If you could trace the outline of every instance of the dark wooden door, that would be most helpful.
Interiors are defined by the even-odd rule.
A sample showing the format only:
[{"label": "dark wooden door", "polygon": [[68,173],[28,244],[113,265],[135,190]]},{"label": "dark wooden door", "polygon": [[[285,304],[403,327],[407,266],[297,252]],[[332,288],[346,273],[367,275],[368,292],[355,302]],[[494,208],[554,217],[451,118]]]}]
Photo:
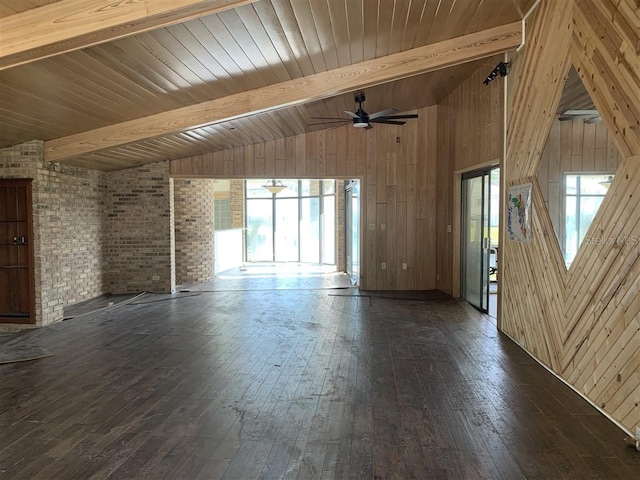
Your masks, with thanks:
[{"label": "dark wooden door", "polygon": [[31,192],[31,180],[21,179],[17,180],[0,180],[0,323],[35,323],[34,308],[33,249],[32,211]]}]

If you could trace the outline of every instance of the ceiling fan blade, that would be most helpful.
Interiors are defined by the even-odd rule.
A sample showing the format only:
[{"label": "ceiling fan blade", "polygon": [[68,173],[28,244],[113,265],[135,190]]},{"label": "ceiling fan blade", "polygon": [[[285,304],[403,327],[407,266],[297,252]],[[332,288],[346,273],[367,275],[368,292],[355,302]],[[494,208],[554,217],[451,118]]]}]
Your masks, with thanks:
[{"label": "ceiling fan blade", "polygon": [[343,112],[352,118],[355,119],[359,119],[360,117],[356,113],[349,111],[345,111]]},{"label": "ceiling fan blade", "polygon": [[598,119],[601,117],[598,115],[588,115],[585,114],[581,115],[561,115],[557,118],[561,122],[572,120],[583,120],[587,121],[588,120]]},{"label": "ceiling fan blade", "polygon": [[310,119],[319,120],[334,120],[338,121],[338,120],[347,122],[351,120],[340,117],[309,117]]},{"label": "ceiling fan blade", "polygon": [[370,120],[371,123],[390,124],[395,125],[403,125],[407,122],[391,120],[383,118],[380,118],[376,119]]},{"label": "ceiling fan blade", "polygon": [[572,116],[580,116],[584,115],[593,116],[599,116],[599,114],[598,110],[592,109],[581,110],[579,109],[574,109],[572,110],[567,110],[561,115]]},{"label": "ceiling fan blade", "polygon": [[388,109],[371,114],[369,117],[370,120],[376,119],[381,117],[385,117],[392,114],[397,113],[397,110],[393,108],[389,108],[391,109]]},{"label": "ceiling fan blade", "polygon": [[420,117],[416,114],[408,114],[404,115],[399,115],[385,116],[381,118],[392,119],[409,119],[418,118]]},{"label": "ceiling fan blade", "polygon": [[332,124],[341,123],[346,124],[351,123],[351,120],[332,120],[328,121],[315,123],[308,123],[307,126],[315,126]]}]

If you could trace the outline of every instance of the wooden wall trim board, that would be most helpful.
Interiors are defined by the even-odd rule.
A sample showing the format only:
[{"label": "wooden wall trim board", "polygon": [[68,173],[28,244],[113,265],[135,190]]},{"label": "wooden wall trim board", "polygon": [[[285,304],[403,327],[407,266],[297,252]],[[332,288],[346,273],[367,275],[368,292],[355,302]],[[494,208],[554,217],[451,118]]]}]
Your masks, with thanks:
[{"label": "wooden wall trim board", "polygon": [[115,0],[63,0],[5,17],[0,19],[0,70],[31,62],[56,55],[92,46],[150,30],[163,27],[250,3],[256,0],[139,0],[135,1]]},{"label": "wooden wall trim board", "polygon": [[[637,9],[630,1],[580,0],[565,2],[543,0],[527,21],[527,46],[511,57],[513,69],[508,78],[508,103],[507,154],[503,169],[509,184],[531,181],[533,185],[532,239],[529,245],[511,241],[503,242],[503,313],[500,326],[502,330],[587,398],[620,426],[630,432],[640,425],[640,364],[637,359],[640,348],[640,243],[640,214],[636,197],[640,187],[640,60],[638,54],[639,18]],[[615,179],[587,234],[590,238],[609,239],[614,242],[584,242],[568,272],[564,265],[536,173],[560,95],[570,57],[625,160],[618,169]],[[559,167],[563,172],[571,168],[571,163]]]},{"label": "wooden wall trim board", "polygon": [[522,25],[520,21],[509,24],[370,60],[228,96],[93,130],[45,142],[45,161],[58,162],[106,149],[165,135],[172,134],[241,117],[322,99],[364,88],[468,62],[512,50],[519,46],[522,36]]},{"label": "wooden wall trim board", "polygon": [[[362,269],[361,288],[369,290],[425,290],[436,288],[436,263],[438,259],[436,242],[437,162],[437,106],[417,110],[420,118],[408,121],[404,126],[377,125],[371,130],[356,129],[349,125],[266,142],[259,144],[171,161],[171,176],[177,178],[332,178],[342,179],[357,178],[361,180],[361,261]],[[384,261],[387,269],[380,268]]]}]

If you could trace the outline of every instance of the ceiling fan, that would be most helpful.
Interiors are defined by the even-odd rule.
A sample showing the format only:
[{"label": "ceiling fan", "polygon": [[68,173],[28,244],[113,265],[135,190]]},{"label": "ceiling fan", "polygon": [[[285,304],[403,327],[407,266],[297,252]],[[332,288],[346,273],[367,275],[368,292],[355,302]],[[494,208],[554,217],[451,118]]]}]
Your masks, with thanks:
[{"label": "ceiling fan", "polygon": [[592,109],[576,109],[574,110],[567,110],[562,114],[557,117],[561,121],[574,120],[579,119],[583,119],[585,123],[591,124],[602,120],[598,110]]},{"label": "ceiling fan", "polygon": [[358,107],[355,113],[350,111],[343,112],[351,118],[323,117],[309,117],[315,120],[326,120],[318,123],[308,124],[312,126],[334,123],[347,123],[352,122],[353,126],[357,128],[364,128],[368,129],[372,128],[372,123],[399,125],[405,125],[404,119],[418,118],[418,114],[394,115],[398,111],[392,108],[369,114],[363,110],[362,105],[365,100],[365,96],[363,92],[358,92],[355,97],[355,101]]}]

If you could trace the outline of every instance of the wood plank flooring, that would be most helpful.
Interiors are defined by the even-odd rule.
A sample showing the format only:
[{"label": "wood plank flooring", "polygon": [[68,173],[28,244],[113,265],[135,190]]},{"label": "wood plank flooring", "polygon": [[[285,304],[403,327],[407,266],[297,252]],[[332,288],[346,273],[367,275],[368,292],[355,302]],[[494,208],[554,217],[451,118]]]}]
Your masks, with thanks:
[{"label": "wood plank flooring", "polygon": [[349,479],[476,479],[638,479],[640,454],[623,443],[624,433],[502,335],[488,318],[456,301],[429,297],[349,296],[349,290],[272,290],[207,291],[145,296],[127,305],[20,335],[20,339],[54,352],[54,357],[0,367],[0,479]]}]

